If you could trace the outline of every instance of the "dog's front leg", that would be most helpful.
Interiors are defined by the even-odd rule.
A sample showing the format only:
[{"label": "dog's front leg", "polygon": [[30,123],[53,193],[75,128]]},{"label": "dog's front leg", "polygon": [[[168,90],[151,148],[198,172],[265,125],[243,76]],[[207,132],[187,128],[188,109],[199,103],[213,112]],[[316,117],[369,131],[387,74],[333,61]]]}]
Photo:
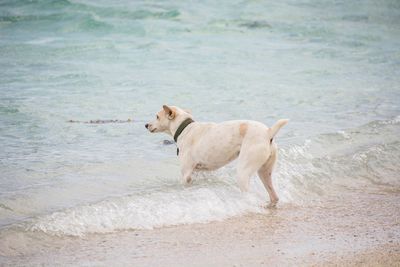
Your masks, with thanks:
[{"label": "dog's front leg", "polygon": [[185,159],[186,158],[182,156],[180,159],[181,163],[181,170],[182,178],[182,182],[184,185],[188,185],[192,183],[192,178],[191,176],[193,172],[195,164],[194,166],[194,164],[191,160]]},{"label": "dog's front leg", "polygon": [[182,177],[182,182],[184,185],[188,185],[192,183],[192,181],[193,181],[191,176],[193,172],[193,168],[183,168],[181,169]]}]

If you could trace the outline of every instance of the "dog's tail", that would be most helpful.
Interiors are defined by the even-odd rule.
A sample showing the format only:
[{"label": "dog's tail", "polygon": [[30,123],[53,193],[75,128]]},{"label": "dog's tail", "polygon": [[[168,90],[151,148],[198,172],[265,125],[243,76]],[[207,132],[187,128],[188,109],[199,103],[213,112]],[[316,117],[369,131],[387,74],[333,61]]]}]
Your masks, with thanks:
[{"label": "dog's tail", "polygon": [[270,142],[272,142],[272,140],[279,130],[290,121],[287,119],[281,119],[277,121],[272,127],[268,129],[269,136],[270,138]]}]

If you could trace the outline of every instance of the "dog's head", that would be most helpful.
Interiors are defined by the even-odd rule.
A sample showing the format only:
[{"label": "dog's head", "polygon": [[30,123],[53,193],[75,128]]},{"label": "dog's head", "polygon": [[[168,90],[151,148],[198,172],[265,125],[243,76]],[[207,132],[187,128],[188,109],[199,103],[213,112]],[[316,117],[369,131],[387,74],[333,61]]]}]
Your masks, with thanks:
[{"label": "dog's head", "polygon": [[163,109],[156,114],[156,119],[151,122],[146,124],[145,126],[149,131],[153,133],[160,132],[165,132],[171,134],[171,129],[176,129],[179,125],[183,121],[188,118],[192,117],[189,111],[186,111],[180,108],[175,106],[171,106],[163,105]]}]

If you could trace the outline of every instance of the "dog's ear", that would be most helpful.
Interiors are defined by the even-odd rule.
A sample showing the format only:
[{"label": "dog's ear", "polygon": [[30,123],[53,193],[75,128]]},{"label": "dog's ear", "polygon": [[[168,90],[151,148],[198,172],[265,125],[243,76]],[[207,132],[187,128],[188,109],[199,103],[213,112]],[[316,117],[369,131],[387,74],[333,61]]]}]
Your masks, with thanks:
[{"label": "dog's ear", "polygon": [[166,105],[163,105],[163,109],[165,112],[168,118],[168,119],[172,120],[175,116],[175,114],[174,110]]}]

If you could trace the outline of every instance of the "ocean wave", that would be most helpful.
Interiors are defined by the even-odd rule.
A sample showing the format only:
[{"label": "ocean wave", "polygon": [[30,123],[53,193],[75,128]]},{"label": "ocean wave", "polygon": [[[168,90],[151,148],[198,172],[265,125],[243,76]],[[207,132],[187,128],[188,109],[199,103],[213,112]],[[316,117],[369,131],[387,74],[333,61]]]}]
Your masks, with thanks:
[{"label": "ocean wave", "polygon": [[321,134],[312,140],[308,140],[301,146],[296,145],[289,148],[281,148],[280,153],[280,167],[276,175],[278,183],[283,184],[288,192],[287,196],[297,203],[309,200],[321,195],[338,192],[334,185],[352,187],[378,185],[398,189],[400,185],[400,180],[398,179],[400,155],[400,140],[398,136],[400,129],[399,115],[393,119],[385,120],[377,120],[355,128],[328,134]]},{"label": "ocean wave", "polygon": [[[27,2],[25,1],[6,2],[2,4],[3,12],[0,13],[0,24],[9,25],[5,27],[19,27],[28,31],[39,29],[44,32],[48,31],[48,35],[52,35],[56,32],[63,34],[66,33],[86,32],[99,34],[116,33],[131,33],[142,34],[144,30],[141,22],[135,21],[148,20],[174,20],[178,19],[181,13],[178,9],[166,7],[156,7],[139,3],[135,4],[133,3],[128,7],[116,4],[105,6],[100,4],[81,2],[83,1],[62,1],[39,0]],[[43,43],[39,40],[39,45]],[[34,40],[33,44],[36,44]]]},{"label": "ocean wave", "polygon": [[[5,10],[0,17],[0,21],[16,22],[21,21],[51,20],[64,19],[74,16],[78,17],[84,13],[87,14],[94,14],[103,18],[110,18],[129,19],[136,20],[152,18],[159,19],[173,19],[179,17],[181,13],[178,9],[162,8],[154,8],[150,6],[145,6],[137,5],[132,8],[128,9],[124,6],[104,6],[80,2],[78,1],[69,1],[65,0],[61,1],[43,0],[37,0],[35,1],[11,1],[2,3],[1,5]],[[15,8],[24,8],[21,10],[15,11]]]},{"label": "ocean wave", "polygon": [[138,195],[109,199],[93,204],[80,206],[37,218],[26,229],[30,231],[40,231],[52,235],[60,236],[64,235],[77,236],[94,233],[110,233],[115,231],[139,229],[151,229],[157,227],[194,223],[201,223],[218,220],[250,212],[264,212],[265,198],[255,194],[242,194],[234,187],[224,187],[209,188],[198,187],[179,190],[161,191]]}]

